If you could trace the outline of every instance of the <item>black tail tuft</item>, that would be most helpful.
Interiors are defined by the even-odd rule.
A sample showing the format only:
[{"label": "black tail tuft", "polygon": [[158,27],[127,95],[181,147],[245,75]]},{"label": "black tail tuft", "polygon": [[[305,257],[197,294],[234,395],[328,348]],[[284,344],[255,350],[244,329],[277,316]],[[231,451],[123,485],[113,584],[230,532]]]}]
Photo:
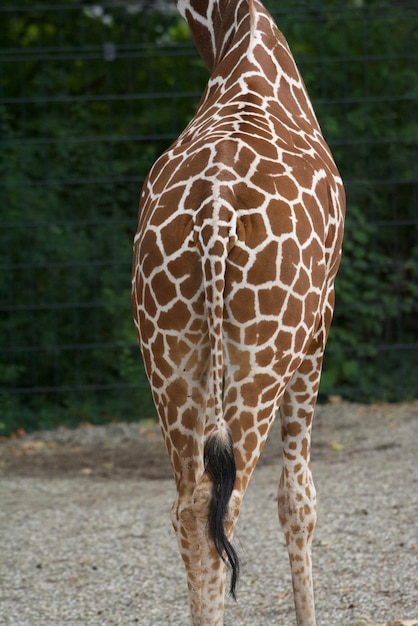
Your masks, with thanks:
[{"label": "black tail tuft", "polygon": [[238,555],[226,536],[224,524],[227,509],[234,485],[236,476],[236,469],[232,438],[229,430],[225,435],[217,431],[208,437],[205,447],[204,453],[205,471],[212,480],[213,486],[208,520],[210,535],[221,558],[229,563],[231,570],[231,577],[230,594],[236,600],[236,587],[239,575],[239,560]]}]

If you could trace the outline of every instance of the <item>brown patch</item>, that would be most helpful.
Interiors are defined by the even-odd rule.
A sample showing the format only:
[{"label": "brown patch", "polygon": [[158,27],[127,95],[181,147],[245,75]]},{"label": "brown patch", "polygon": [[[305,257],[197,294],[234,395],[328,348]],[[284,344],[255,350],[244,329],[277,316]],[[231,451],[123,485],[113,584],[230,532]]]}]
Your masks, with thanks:
[{"label": "brown patch", "polygon": [[[296,353],[300,353],[302,350],[304,346],[307,339],[307,334],[305,328],[301,327],[299,327],[295,334],[294,345],[294,349]],[[299,358],[295,360],[294,370],[295,369],[296,370],[300,363],[300,359]]]},{"label": "brown patch", "polygon": [[160,356],[156,362],[156,366],[158,370],[158,380],[156,380],[156,376],[154,374],[152,377],[153,386],[160,387],[162,386],[162,379],[166,380],[166,379],[172,375],[173,371],[171,366],[166,359]]},{"label": "brown patch", "polygon": [[294,201],[298,196],[299,192],[298,188],[294,182],[291,178],[285,176],[281,176],[277,182],[277,188],[281,196],[283,196],[286,200],[290,201]]},{"label": "brown patch", "polygon": [[255,154],[253,150],[247,146],[242,146],[239,151],[239,156],[238,160],[234,164],[234,169],[237,175],[237,176],[246,177],[249,169],[254,160]]},{"label": "brown patch", "polygon": [[[185,181],[181,181],[181,185],[170,188],[169,194],[164,194],[161,199],[160,205],[153,210],[152,221],[153,226],[158,226],[164,223],[167,219],[167,215],[171,214],[173,206],[178,207],[185,190],[186,185]],[[155,194],[163,192],[167,184],[167,180],[168,176],[163,176],[157,181],[155,176],[153,176],[153,191]],[[175,172],[176,162],[177,160],[180,164],[183,159],[182,156],[180,159],[170,160],[170,173]],[[152,204],[152,201],[148,200],[148,205]]]},{"label": "brown patch", "polygon": [[172,300],[176,298],[176,288],[174,283],[173,285],[172,279],[168,277],[165,271],[161,271],[152,278],[151,284],[151,288],[157,302],[161,306],[165,306],[171,302]]},{"label": "brown patch", "polygon": [[253,432],[251,432],[246,436],[244,444],[244,449],[247,453],[248,458],[249,456],[250,458],[254,450],[258,449],[258,439],[257,435]]},{"label": "brown patch", "polygon": [[158,245],[156,236],[153,231],[147,231],[141,243],[140,251],[141,257],[141,263],[142,272],[145,277],[149,277],[153,270],[157,267],[163,264],[164,260]]},{"label": "brown patch", "polygon": [[290,422],[287,426],[287,432],[288,436],[293,437],[297,437],[300,435],[301,431],[302,430],[300,425],[299,422]]},{"label": "brown patch", "polygon": [[[234,444],[234,445],[241,440],[243,433],[245,430],[244,424],[250,425],[250,428],[253,424],[253,417],[252,413],[248,411],[244,411],[238,414],[235,406],[229,406],[225,414],[225,419],[229,426]],[[239,452],[239,448],[236,448],[235,453],[238,454]]]},{"label": "brown patch", "polygon": [[229,304],[234,319],[239,323],[245,323],[255,318],[255,294],[253,290],[247,288],[243,288],[238,291],[230,301]]},{"label": "brown patch", "polygon": [[299,377],[298,377],[293,384],[291,388],[293,392],[302,393],[300,392],[304,392],[308,389],[307,388],[306,384],[303,378]]},{"label": "brown patch", "polygon": [[167,388],[167,395],[170,400],[170,404],[173,403],[177,407],[181,407],[187,402],[188,386],[183,378],[176,378]]},{"label": "brown patch", "polygon": [[154,295],[148,285],[145,285],[144,291],[144,295],[142,305],[146,312],[148,317],[155,317],[157,310],[157,305],[155,301]]},{"label": "brown patch", "polygon": [[273,233],[279,236],[289,233],[293,233],[294,229],[293,221],[292,217],[293,213],[288,203],[284,202],[280,200],[275,199],[271,200],[267,208],[267,214]]},{"label": "brown patch", "polygon": [[228,347],[229,361],[232,366],[239,366],[239,369],[234,371],[233,376],[233,381],[239,381],[248,376],[251,370],[250,365],[250,359],[248,351],[238,348],[232,344],[229,344]]},{"label": "brown patch", "polygon": [[[177,253],[180,247],[191,230],[192,228],[192,221],[190,215],[181,213],[180,215],[161,228],[160,233],[161,238],[164,250],[164,253],[167,257]],[[173,203],[170,208],[171,212],[173,206],[177,206]]]},{"label": "brown patch", "polygon": [[[284,354],[292,349],[293,333],[281,330],[279,334],[278,343],[277,347],[278,349],[279,358],[277,360],[277,364],[276,368],[281,372],[284,372],[285,368],[290,367],[289,364],[292,358],[291,354]],[[294,369],[296,370],[296,366]]]},{"label": "brown patch", "polygon": [[[238,144],[235,140],[225,139],[215,144],[215,155],[212,161],[222,164],[231,162],[235,162],[238,148]],[[219,171],[219,168],[216,169]]]},{"label": "brown patch", "polygon": [[196,432],[196,425],[198,424],[199,414],[196,408],[192,407],[183,412],[181,420],[182,425],[185,429],[191,431]]},{"label": "brown patch", "polygon": [[266,282],[271,281],[275,281],[277,276],[277,266],[278,246],[277,242],[272,241],[262,250],[258,252],[255,260],[249,270],[247,275],[248,283],[256,285],[261,285]]},{"label": "brown patch", "polygon": [[269,424],[266,422],[267,423],[263,423],[258,426],[258,430],[261,437],[265,437],[265,436],[267,433],[269,428]]},{"label": "brown patch", "polygon": [[236,403],[237,399],[237,388],[235,387],[231,387],[230,385],[230,381],[226,381],[226,390],[227,388],[226,397],[226,402],[231,403]]},{"label": "brown patch", "polygon": [[273,362],[274,356],[274,352],[272,348],[268,347],[264,349],[259,351],[258,350],[256,357],[256,361],[259,366],[264,367],[268,365]]},{"label": "brown patch", "polygon": [[171,275],[176,279],[183,278],[189,276],[191,271],[195,272],[196,265],[199,261],[199,256],[195,250],[186,250],[180,255],[182,256],[168,263],[167,268]]},{"label": "brown patch", "polygon": [[154,390],[157,390],[163,387],[165,380],[165,379],[161,377],[158,373],[154,371],[151,376],[151,380],[152,386]]},{"label": "brown patch", "polygon": [[[262,157],[272,160],[278,160],[278,151],[275,143],[271,141],[271,137],[266,137],[257,141],[257,153]],[[244,135],[243,140],[245,141],[247,139]]]},{"label": "brown patch", "polygon": [[311,286],[311,278],[307,271],[304,267],[300,267],[298,277],[293,287],[294,292],[298,294],[303,296],[310,290]]},{"label": "brown patch", "polygon": [[252,184],[253,184],[264,191],[270,195],[275,195],[277,192],[277,182],[276,178],[277,172],[269,170],[277,169],[277,167],[267,161],[263,161],[262,163],[254,174],[251,179]]},{"label": "brown patch", "polygon": [[246,384],[241,387],[241,393],[245,406],[250,407],[256,408],[258,404],[259,400],[258,390],[257,389],[252,382]]},{"label": "brown patch", "polygon": [[281,313],[283,306],[284,301],[287,294],[285,290],[277,286],[274,286],[268,289],[260,289],[258,292],[258,297],[260,312],[263,315],[272,315],[277,316]]},{"label": "brown patch", "polygon": [[157,322],[158,327],[162,330],[169,330],[178,331],[182,330],[186,327],[191,316],[188,306],[183,302],[177,300],[168,311],[163,311],[159,314]]},{"label": "brown patch", "polygon": [[303,304],[299,298],[298,300],[295,296],[290,296],[288,300],[287,306],[284,312],[283,317],[283,324],[286,326],[295,327],[303,317]]},{"label": "brown patch", "polygon": [[296,242],[289,238],[284,241],[282,245],[282,256],[280,268],[280,280],[287,285],[291,285],[293,282],[296,270],[296,266],[298,266],[300,261],[300,251]]},{"label": "brown patch", "polygon": [[[296,223],[296,234],[297,240],[302,246],[311,238],[312,234],[312,225],[310,221],[306,218],[305,213],[305,208],[298,206],[298,219]],[[312,241],[307,248],[303,252],[305,255],[304,261],[309,261],[306,257],[306,253],[307,249],[309,251],[312,244]],[[306,267],[309,267],[309,262],[305,263]]]},{"label": "brown patch", "polygon": [[[198,150],[183,162],[181,170],[182,170],[182,176],[188,180],[194,176],[201,174],[202,170],[202,163],[208,163],[211,158],[211,150],[209,147],[205,146],[204,142],[200,142],[200,145],[197,146]],[[170,187],[170,195],[172,190]]]},{"label": "brown patch", "polygon": [[266,227],[263,218],[259,213],[254,214],[242,215],[240,221],[243,231],[239,233],[239,238],[245,240],[245,243],[248,248],[256,248],[266,240]]},{"label": "brown patch", "polygon": [[[178,336],[172,335],[166,335],[165,340],[169,349],[170,358],[173,358],[173,354],[174,355],[185,355],[189,351],[189,347],[187,343],[179,338]],[[176,362],[176,358],[172,359]]]},{"label": "brown patch", "polygon": [[277,329],[277,321],[262,321],[253,324],[245,329],[245,345],[263,345],[270,340],[271,337],[276,333]]},{"label": "brown patch", "polygon": [[306,459],[308,455],[309,447],[309,442],[307,438],[304,438],[302,442],[301,450],[301,454],[304,459]]}]

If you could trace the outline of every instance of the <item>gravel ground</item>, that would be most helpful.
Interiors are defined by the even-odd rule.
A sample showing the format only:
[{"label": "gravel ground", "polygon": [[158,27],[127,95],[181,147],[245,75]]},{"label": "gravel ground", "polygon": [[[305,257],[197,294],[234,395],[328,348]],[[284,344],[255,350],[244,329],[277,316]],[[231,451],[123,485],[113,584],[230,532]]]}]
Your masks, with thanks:
[{"label": "gravel ground", "polygon": [[[0,443],[0,626],[184,625],[189,624],[185,577],[168,515],[175,491],[156,426],[119,424],[107,427],[48,432]],[[417,461],[418,403],[365,407],[336,402],[317,409],[314,427],[313,470],[319,498],[319,519],[314,542],[314,568],[318,626],[354,626],[401,623],[412,626],[418,618],[418,466]],[[225,625],[258,626],[292,626],[295,622],[287,556],[277,517],[276,492],[280,470],[277,421],[245,498],[235,541],[243,563],[237,603],[227,599]]]}]

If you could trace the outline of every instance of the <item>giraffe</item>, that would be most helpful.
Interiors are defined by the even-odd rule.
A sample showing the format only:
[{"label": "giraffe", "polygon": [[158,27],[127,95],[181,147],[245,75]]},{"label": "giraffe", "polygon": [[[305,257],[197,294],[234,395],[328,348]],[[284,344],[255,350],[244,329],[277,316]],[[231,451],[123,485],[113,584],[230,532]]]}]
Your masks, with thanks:
[{"label": "giraffe", "polygon": [[345,203],[343,183],[323,137],[302,80],[283,35],[259,0],[176,0],[177,8],[188,24],[197,47],[211,75],[193,118],[170,148],[155,162],[144,184],[140,199],[138,228],[134,241],[132,300],[134,319],[144,362],[176,484],[176,498],[170,515],[186,570],[192,626],[222,626],[227,569],[231,571],[230,591],[234,598],[240,563],[232,541],[244,494],[279,408],[283,456],[278,491],[278,511],[288,550],[298,626],[315,626],[311,557],[312,536],[316,522],[316,495],[310,467],[310,437],[324,350],[334,308],[334,281],[340,261]]}]

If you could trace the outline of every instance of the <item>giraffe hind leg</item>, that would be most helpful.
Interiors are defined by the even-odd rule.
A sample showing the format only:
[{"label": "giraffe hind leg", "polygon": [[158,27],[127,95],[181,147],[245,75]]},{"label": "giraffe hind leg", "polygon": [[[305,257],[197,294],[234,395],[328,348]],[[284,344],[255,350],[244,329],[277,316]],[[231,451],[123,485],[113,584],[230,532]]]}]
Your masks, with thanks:
[{"label": "giraffe hind leg", "polygon": [[278,500],[279,518],[285,535],[291,570],[297,621],[298,626],[316,626],[312,572],[311,549],[312,540],[317,517],[316,508],[316,494],[310,464],[310,445],[313,414],[318,390],[321,370],[323,349],[318,342],[312,346],[310,351],[289,383],[283,397],[280,409],[282,428],[283,466],[279,487]]},{"label": "giraffe hind leg", "polygon": [[189,601],[189,605],[193,626],[200,626],[201,604],[201,589],[202,585],[201,572],[201,559],[198,533],[196,520],[191,507],[178,496],[173,505],[171,513],[171,520],[177,537],[179,548],[186,570]]}]

